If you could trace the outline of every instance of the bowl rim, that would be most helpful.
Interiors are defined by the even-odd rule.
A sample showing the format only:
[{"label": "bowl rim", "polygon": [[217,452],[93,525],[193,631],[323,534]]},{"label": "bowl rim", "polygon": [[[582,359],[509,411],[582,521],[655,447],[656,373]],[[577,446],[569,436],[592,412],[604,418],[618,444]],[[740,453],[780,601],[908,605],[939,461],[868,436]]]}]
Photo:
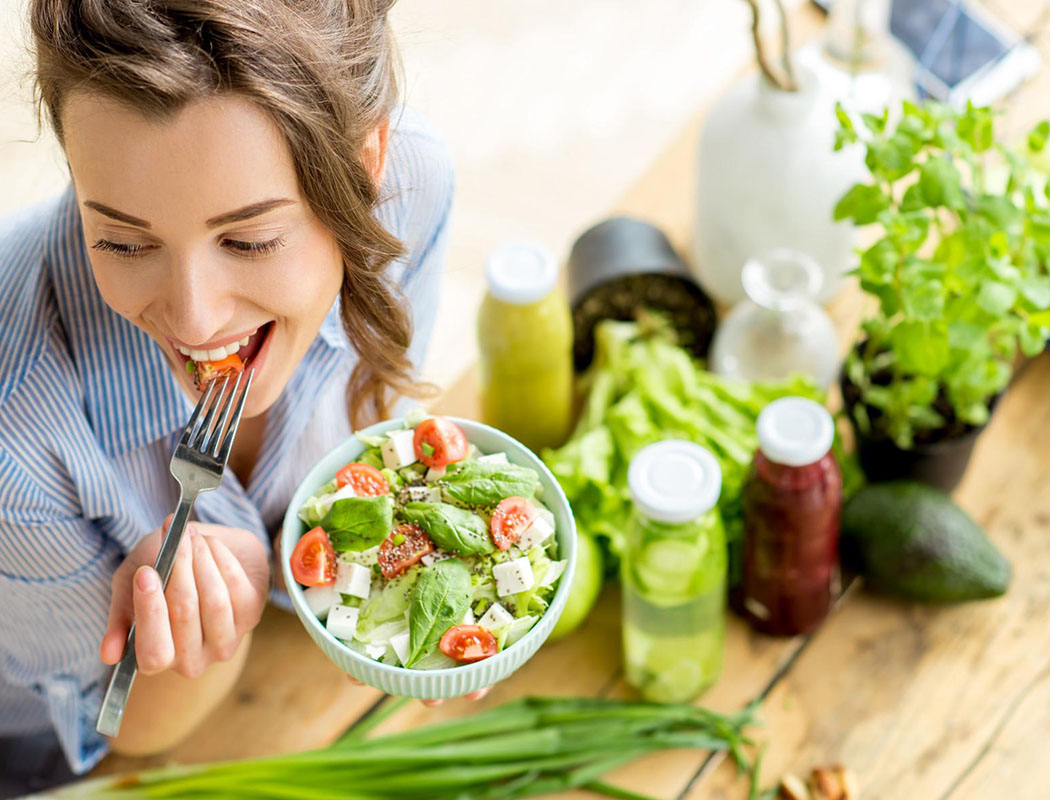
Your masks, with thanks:
[{"label": "bowl rim", "polygon": [[[451,667],[424,670],[386,664],[357,652],[330,633],[307,605],[303,589],[291,574],[290,555],[301,536],[304,523],[298,518],[298,507],[312,492],[296,502],[304,487],[316,483],[319,488],[331,478],[318,482],[318,478],[329,474],[328,462],[337,460],[335,455],[353,444],[361,446],[358,454],[367,447],[360,437],[379,435],[404,425],[406,417],[390,418],[355,432],[329,450],[315,463],[296,487],[282,521],[280,559],[287,593],[302,624],[350,659],[365,668],[377,670],[380,674],[428,676],[438,678],[454,675],[466,677],[478,672],[492,670],[492,665],[511,657],[510,650],[541,636],[537,649],[550,633],[540,632],[541,625],[552,609],[560,605],[562,609],[569,593],[576,564],[576,525],[571,506],[558,481],[539,457],[515,438],[496,428],[477,421],[449,415],[427,414],[427,416],[441,416],[463,427],[471,444],[471,429],[493,435],[533,463],[525,464],[539,473],[545,493],[552,486],[555,501],[563,506],[569,525],[564,538],[567,543],[566,566],[547,610],[524,636],[510,647],[480,661]],[[553,513],[555,503],[544,502]],[[563,544],[559,536],[559,547]]]}]

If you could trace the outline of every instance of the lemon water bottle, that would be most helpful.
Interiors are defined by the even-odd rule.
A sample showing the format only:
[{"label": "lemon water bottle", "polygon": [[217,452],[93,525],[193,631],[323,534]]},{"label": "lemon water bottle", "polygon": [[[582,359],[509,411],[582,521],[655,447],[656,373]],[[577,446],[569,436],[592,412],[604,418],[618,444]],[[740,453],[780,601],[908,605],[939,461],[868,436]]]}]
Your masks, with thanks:
[{"label": "lemon water bottle", "polygon": [[647,446],[632,459],[627,477],[634,505],[627,532],[622,571],[623,597],[623,644],[627,680],[648,700],[659,702],[685,702],[693,699],[716,681],[721,671],[725,636],[727,561],[725,535],[722,520],[716,505],[721,490],[721,469],[710,452],[692,442],[669,440]]}]

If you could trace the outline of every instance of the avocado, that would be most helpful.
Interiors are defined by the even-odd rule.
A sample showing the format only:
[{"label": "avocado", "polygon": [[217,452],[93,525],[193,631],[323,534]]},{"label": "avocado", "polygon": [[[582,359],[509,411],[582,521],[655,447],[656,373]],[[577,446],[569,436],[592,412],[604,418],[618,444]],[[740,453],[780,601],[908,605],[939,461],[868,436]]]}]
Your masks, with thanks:
[{"label": "avocado", "polygon": [[1011,576],[1010,565],[976,522],[944,493],[927,485],[911,482],[871,484],[856,493],[843,508],[841,549],[843,563],[866,578],[866,584],[877,590],[908,599],[926,602],[953,602],[996,597],[1006,592]]}]

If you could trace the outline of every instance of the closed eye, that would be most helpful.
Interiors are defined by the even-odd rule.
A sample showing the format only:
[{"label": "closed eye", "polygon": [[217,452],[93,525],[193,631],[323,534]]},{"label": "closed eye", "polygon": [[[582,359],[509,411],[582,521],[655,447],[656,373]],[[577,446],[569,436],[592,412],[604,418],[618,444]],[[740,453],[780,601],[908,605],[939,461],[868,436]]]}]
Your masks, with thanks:
[{"label": "closed eye", "polygon": [[275,252],[285,245],[285,241],[281,236],[270,240],[259,242],[252,242],[229,239],[222,239],[223,246],[240,255],[248,257],[259,257],[271,254]]},{"label": "closed eye", "polygon": [[119,243],[104,239],[100,239],[92,245],[92,249],[101,252],[108,252],[122,258],[132,258],[139,257],[153,248],[153,245],[131,244]]}]

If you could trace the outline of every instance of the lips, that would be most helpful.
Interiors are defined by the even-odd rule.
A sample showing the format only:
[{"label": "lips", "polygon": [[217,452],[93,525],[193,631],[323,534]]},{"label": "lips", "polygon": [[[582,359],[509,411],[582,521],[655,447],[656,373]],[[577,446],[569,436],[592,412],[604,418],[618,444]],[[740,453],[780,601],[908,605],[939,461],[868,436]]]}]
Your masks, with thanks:
[{"label": "lips", "polygon": [[[269,334],[275,323],[271,321],[264,324],[246,339],[246,343],[223,358],[227,358],[235,353],[245,368],[258,355],[266,341]],[[176,347],[175,352],[184,365],[188,367],[190,363],[214,363],[223,359],[206,358],[195,359],[189,354]]]}]

